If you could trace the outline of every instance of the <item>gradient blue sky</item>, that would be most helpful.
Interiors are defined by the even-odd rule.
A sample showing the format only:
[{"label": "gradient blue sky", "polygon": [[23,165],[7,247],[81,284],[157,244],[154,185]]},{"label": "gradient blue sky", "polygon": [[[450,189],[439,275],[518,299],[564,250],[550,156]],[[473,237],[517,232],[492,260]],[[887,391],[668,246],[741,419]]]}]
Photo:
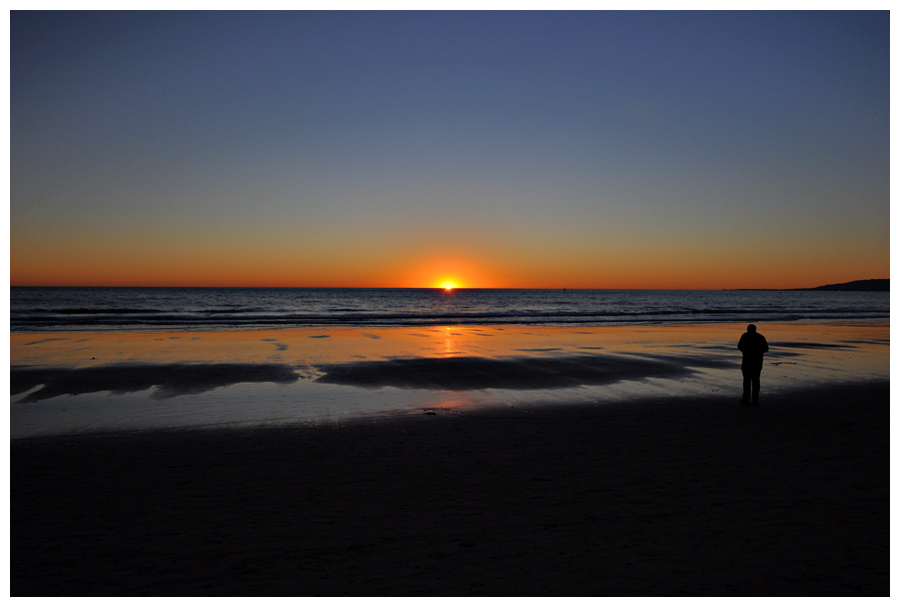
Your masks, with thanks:
[{"label": "gradient blue sky", "polygon": [[890,111],[889,12],[494,12],[82,13],[11,12],[11,284],[123,284],[325,286],[430,286],[449,278],[464,286],[642,288],[782,288],[889,276]]}]

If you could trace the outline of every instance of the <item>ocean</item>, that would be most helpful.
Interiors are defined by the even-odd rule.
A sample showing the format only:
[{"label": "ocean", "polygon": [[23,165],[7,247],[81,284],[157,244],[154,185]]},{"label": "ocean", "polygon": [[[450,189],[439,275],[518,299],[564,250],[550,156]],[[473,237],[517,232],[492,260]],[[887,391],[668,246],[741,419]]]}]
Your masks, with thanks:
[{"label": "ocean", "polygon": [[661,325],[721,323],[768,323],[797,321],[890,320],[890,293],[884,292],[630,290],[437,289],[266,288],[12,287],[10,298],[10,328],[11,332],[164,330],[191,331],[323,327],[386,327],[484,325],[560,326]]},{"label": "ocean", "polygon": [[733,407],[740,384],[738,340],[748,323],[756,323],[769,342],[763,391],[768,399],[799,386],[889,379],[889,293],[870,292],[410,289],[164,288],[12,288],[10,299],[11,436],[17,438],[91,432],[329,423],[386,416],[471,414],[492,409],[531,411],[535,407],[623,402],[649,397],[717,398]]}]

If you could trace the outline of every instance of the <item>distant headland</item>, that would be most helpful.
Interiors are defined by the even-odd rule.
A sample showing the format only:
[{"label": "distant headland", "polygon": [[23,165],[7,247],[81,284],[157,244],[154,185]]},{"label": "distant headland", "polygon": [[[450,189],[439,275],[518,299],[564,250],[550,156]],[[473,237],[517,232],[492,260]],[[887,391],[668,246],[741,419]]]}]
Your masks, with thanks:
[{"label": "distant headland", "polygon": [[845,283],[833,284],[815,287],[805,288],[779,289],[726,289],[724,290],[745,291],[833,291],[856,292],[890,292],[890,279],[869,279],[867,280],[858,280]]},{"label": "distant headland", "polygon": [[788,289],[792,291],[846,291],[869,292],[890,292],[890,279],[869,279],[867,280],[860,280],[844,283],[827,285],[809,288]]}]

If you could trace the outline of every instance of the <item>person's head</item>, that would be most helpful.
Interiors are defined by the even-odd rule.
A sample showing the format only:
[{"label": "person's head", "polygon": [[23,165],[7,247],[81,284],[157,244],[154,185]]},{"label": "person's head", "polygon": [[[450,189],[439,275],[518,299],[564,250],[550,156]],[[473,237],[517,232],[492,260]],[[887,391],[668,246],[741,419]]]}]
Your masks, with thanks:
[{"label": "person's head", "polygon": [[747,331],[751,333],[755,333],[757,329],[757,328],[754,324],[750,324],[747,328]]}]

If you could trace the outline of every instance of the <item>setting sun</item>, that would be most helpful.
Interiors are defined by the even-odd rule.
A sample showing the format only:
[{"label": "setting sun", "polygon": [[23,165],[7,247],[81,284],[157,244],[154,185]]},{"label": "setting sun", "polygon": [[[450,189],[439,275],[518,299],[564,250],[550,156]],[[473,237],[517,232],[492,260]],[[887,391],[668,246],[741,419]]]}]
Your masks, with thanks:
[{"label": "setting sun", "polygon": [[456,282],[447,280],[440,283],[439,287],[447,291],[450,291],[456,288],[458,288],[458,284]]}]

